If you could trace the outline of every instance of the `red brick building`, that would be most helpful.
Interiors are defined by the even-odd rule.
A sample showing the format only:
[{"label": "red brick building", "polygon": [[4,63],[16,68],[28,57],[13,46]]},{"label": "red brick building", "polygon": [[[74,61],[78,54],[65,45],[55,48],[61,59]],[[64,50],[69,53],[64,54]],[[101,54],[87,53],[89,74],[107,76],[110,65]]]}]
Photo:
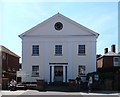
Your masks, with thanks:
[{"label": "red brick building", "polygon": [[2,63],[2,88],[5,89],[6,89],[7,86],[6,86],[8,82],[12,79],[15,79],[16,81],[16,73],[19,69],[19,59],[20,57],[5,47],[4,46],[0,46],[1,48],[1,57],[2,61],[1,59]]},{"label": "red brick building", "polygon": [[120,54],[116,53],[115,45],[112,45],[111,47],[111,51],[108,52],[108,48],[105,48],[104,51],[104,55],[101,56],[97,58],[97,71],[98,71],[100,75],[102,80],[104,80],[105,83],[106,79],[108,81],[109,79],[109,85],[107,85],[107,90],[109,86],[109,89],[116,89],[120,88],[120,83],[119,85],[120,77]]}]

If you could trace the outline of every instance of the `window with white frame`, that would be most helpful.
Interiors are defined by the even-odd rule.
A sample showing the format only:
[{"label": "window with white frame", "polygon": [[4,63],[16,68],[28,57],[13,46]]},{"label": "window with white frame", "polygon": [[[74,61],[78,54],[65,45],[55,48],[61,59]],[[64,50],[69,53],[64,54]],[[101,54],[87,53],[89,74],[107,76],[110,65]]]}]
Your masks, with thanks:
[{"label": "window with white frame", "polygon": [[32,67],[32,77],[39,77],[39,66],[37,65],[33,66]]},{"label": "window with white frame", "polygon": [[85,66],[83,65],[79,65],[78,68],[78,74],[83,75],[85,75]]},{"label": "window with white frame", "polygon": [[120,66],[120,57],[114,57],[114,66]]},{"label": "window with white frame", "polygon": [[32,48],[32,55],[35,56],[39,56],[39,45],[33,45]]},{"label": "window with white frame", "polygon": [[55,56],[62,56],[62,45],[55,45]]},{"label": "window with white frame", "polygon": [[85,45],[78,45],[78,55],[85,55]]}]

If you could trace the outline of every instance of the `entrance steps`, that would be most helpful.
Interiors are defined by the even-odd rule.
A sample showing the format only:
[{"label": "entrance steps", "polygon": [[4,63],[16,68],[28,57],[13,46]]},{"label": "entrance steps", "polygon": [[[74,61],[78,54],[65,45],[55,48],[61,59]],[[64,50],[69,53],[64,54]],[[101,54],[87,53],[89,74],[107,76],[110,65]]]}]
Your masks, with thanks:
[{"label": "entrance steps", "polygon": [[51,82],[50,81],[49,86],[68,86],[68,83],[66,82]]}]

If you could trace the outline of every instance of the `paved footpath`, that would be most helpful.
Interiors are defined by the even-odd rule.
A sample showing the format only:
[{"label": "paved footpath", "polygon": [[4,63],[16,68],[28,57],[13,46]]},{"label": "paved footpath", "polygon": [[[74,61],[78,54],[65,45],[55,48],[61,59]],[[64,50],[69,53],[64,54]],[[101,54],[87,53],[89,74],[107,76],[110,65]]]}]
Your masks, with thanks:
[{"label": "paved footpath", "polygon": [[15,91],[0,91],[0,96],[3,97],[120,97],[120,93],[112,93],[108,92],[110,93],[104,91],[103,93],[98,93],[100,92],[95,93],[91,93],[79,92],[59,92],[51,91],[47,91],[43,92],[45,91],[30,90],[19,90]]}]

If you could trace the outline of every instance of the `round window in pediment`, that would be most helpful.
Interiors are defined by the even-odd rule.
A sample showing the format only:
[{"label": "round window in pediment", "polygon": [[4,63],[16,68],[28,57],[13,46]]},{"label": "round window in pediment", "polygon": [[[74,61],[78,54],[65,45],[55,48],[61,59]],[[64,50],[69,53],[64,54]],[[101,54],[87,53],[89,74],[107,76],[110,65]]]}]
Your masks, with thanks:
[{"label": "round window in pediment", "polygon": [[54,28],[57,30],[61,30],[63,28],[63,24],[61,22],[57,22],[56,24],[55,22]]}]

